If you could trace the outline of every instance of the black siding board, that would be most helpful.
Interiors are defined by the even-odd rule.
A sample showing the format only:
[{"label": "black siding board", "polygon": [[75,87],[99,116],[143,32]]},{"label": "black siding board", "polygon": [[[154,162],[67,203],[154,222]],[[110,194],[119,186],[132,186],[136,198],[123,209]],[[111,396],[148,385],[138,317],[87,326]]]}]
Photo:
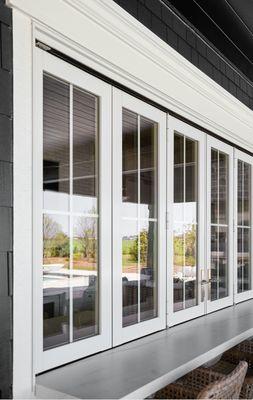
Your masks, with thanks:
[{"label": "black siding board", "polygon": [[1,42],[2,62],[2,68],[8,71],[12,70],[11,69],[12,63],[12,32],[10,28],[6,24],[2,23],[1,24]]},{"label": "black siding board", "polygon": [[[113,0],[134,16],[149,29],[153,31],[158,36],[193,64],[226,90],[247,106],[253,109],[253,82],[244,76],[243,70],[238,70],[238,64],[241,60],[236,60],[236,65],[232,64],[212,46],[207,39],[206,43],[197,31],[193,23],[189,23],[184,17],[180,16],[174,5],[168,0],[161,1],[159,0],[145,0],[145,7],[143,6],[144,0]],[[136,8],[139,9],[136,17]],[[226,49],[226,43],[224,45]]]},{"label": "black siding board", "polygon": [[0,160],[4,161],[8,161],[11,162],[12,160],[12,119],[10,119],[10,117],[4,115],[0,115]]},{"label": "black siding board", "polygon": [[12,315],[13,291],[13,210],[13,163],[12,165],[13,157],[12,153],[13,145],[13,128],[12,124],[13,110],[12,81],[13,62],[12,55],[12,10],[6,6],[3,0],[0,3],[0,102],[0,322],[0,398],[12,398],[12,368],[13,364],[12,357],[13,319]]}]

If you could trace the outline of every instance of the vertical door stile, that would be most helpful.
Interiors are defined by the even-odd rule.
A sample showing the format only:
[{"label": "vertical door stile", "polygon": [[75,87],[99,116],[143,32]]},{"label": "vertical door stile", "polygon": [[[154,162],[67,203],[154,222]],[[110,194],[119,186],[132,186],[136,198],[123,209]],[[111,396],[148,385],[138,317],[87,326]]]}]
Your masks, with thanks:
[{"label": "vertical door stile", "polygon": [[70,102],[69,113],[70,117],[69,122],[69,149],[70,153],[69,157],[70,167],[70,186],[69,209],[69,221],[70,243],[70,262],[69,269],[70,267],[69,282],[69,300],[70,304],[69,311],[69,321],[70,339],[70,343],[73,342],[73,213],[73,156],[73,86],[71,83],[69,86],[69,96]]}]

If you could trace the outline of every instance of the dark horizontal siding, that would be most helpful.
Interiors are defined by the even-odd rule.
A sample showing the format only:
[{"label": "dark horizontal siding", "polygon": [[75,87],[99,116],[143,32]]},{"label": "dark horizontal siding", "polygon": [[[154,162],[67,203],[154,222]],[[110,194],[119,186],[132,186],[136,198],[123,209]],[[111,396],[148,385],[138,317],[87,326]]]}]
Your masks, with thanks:
[{"label": "dark horizontal siding", "polygon": [[12,19],[11,10],[5,6],[4,1],[0,0],[0,102],[0,398],[12,398],[12,297],[12,254],[13,249],[12,238],[12,217],[13,210],[12,187],[13,183],[12,160],[12,92]]},{"label": "dark horizontal siding", "polygon": [[[158,36],[172,47],[189,61],[247,106],[253,110],[253,83],[245,77],[241,71],[236,67],[230,63],[216,51],[216,49],[210,47],[203,39],[191,26],[186,24],[172,9],[159,0],[113,0]],[[169,6],[169,0],[166,0],[167,5]]]}]

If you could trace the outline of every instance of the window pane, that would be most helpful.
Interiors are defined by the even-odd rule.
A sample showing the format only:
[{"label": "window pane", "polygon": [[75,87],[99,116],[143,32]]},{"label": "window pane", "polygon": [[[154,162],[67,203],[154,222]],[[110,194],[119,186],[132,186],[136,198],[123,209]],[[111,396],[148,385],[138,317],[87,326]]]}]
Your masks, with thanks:
[{"label": "window pane", "polygon": [[174,237],[173,242],[174,246],[174,265],[173,276],[174,298],[174,311],[178,311],[183,309],[184,307],[184,253],[185,255],[184,247],[185,249],[184,242],[184,224],[174,224]]},{"label": "window pane", "polygon": [[44,350],[69,342],[69,261],[70,253],[69,230],[69,218],[65,216],[45,214],[43,218],[43,314]]},{"label": "window pane", "polygon": [[217,300],[219,298],[218,287],[218,278],[219,258],[219,249],[218,251],[219,241],[218,237],[219,227],[217,226],[212,226],[211,229],[211,301]]},{"label": "window pane", "polygon": [[185,264],[184,271],[185,293],[185,308],[188,308],[197,305],[197,244],[196,229],[196,225],[192,224],[188,224],[184,226],[185,244]]},{"label": "window pane", "polygon": [[143,321],[157,316],[157,246],[157,223],[155,222],[145,221],[140,224],[139,238],[140,266],[140,320]]},{"label": "window pane", "polygon": [[186,160],[185,169],[185,216],[184,220],[190,223],[196,223],[197,219],[197,211],[198,189],[198,178],[197,180],[198,173],[197,169],[198,161],[197,157],[198,151],[198,144],[194,141],[186,138],[185,143]]},{"label": "window pane", "polygon": [[184,222],[184,137],[180,135],[175,134],[174,137],[174,205],[173,209],[174,213],[174,221],[179,222]]},{"label": "window pane", "polygon": [[227,201],[228,199],[228,157],[226,154],[219,152],[219,224],[227,224],[228,222],[228,211],[227,213],[228,205]]},{"label": "window pane", "polygon": [[251,204],[251,194],[250,196],[251,190],[251,167],[248,163],[244,163],[244,173],[243,192],[243,225],[246,226],[250,226],[251,222],[251,214],[250,210]]},{"label": "window pane", "polygon": [[238,172],[237,189],[237,211],[238,209],[237,218],[237,223],[239,226],[243,225],[243,162],[239,160],[238,161],[238,167],[237,174]]},{"label": "window pane", "polygon": [[73,336],[74,340],[98,334],[98,278],[98,263],[97,265],[98,257],[97,240],[98,236],[97,227],[97,218],[89,218],[81,216],[74,218],[73,256],[73,272],[72,276],[73,298]]},{"label": "window pane", "polygon": [[140,120],[140,198],[140,216],[143,218],[156,218],[157,216],[156,206],[157,184],[157,164],[156,160],[157,146],[157,126],[153,122],[148,120],[141,117]]},{"label": "window pane", "polygon": [[211,151],[211,223],[218,223],[218,190],[219,184],[218,186],[219,177],[218,179],[219,174],[218,157],[218,151],[217,151],[213,149]]},{"label": "window pane", "polygon": [[98,158],[97,155],[97,119],[98,115],[97,108],[97,98],[94,96],[78,89],[74,87],[73,92],[73,211],[91,214],[97,214],[97,194],[98,190],[97,165]]},{"label": "window pane", "polygon": [[243,290],[243,271],[244,265],[243,258],[244,260],[243,253],[243,230],[242,228],[238,228],[237,231],[237,289],[238,293],[242,292]]},{"label": "window pane", "polygon": [[157,316],[157,220],[157,193],[158,189],[157,182],[157,124],[154,122],[123,108],[123,125],[122,140],[123,144],[122,167],[122,223],[122,283],[123,309],[122,313],[123,321],[123,327],[138,323]]},{"label": "window pane", "polygon": [[238,224],[237,233],[237,291],[240,293],[251,289],[251,242],[250,244],[251,236],[251,165],[248,164],[238,159],[237,180],[238,189],[237,192],[237,226]]},{"label": "window pane", "polygon": [[211,226],[211,301],[217,300],[228,296],[228,207],[229,203],[228,192],[228,183],[229,175],[228,164],[229,160],[228,155],[212,148],[211,153],[211,224],[214,226]]},{"label": "window pane", "polygon": [[138,232],[138,221],[130,221],[122,220],[122,283],[123,317],[123,327],[137,323],[138,323],[138,286],[139,276],[138,263],[139,255]]},{"label": "window pane", "polygon": [[138,211],[138,116],[134,113],[123,108],[122,122],[123,126],[122,147],[122,203],[122,215],[127,216],[133,217],[137,217]]},{"label": "window pane", "polygon": [[70,177],[69,164],[69,85],[48,76],[44,74],[43,83],[43,169],[43,187],[44,209],[69,211],[69,181]]},{"label": "window pane", "polygon": [[175,134],[174,139],[174,231],[174,269],[173,273],[174,299],[174,311],[177,311],[192,307],[198,304],[197,289],[198,264],[197,255],[197,235],[198,225],[197,227],[198,217],[197,213],[198,207],[198,142],[177,134]]},{"label": "window pane", "polygon": [[219,292],[219,298],[223,298],[228,296],[228,228],[226,227],[219,227],[219,270],[218,274],[219,284],[218,288]]},{"label": "window pane", "polygon": [[246,291],[251,289],[251,272],[250,268],[251,260],[251,253],[250,248],[251,250],[251,233],[250,235],[251,230],[247,228],[244,228],[243,237],[243,290]]}]

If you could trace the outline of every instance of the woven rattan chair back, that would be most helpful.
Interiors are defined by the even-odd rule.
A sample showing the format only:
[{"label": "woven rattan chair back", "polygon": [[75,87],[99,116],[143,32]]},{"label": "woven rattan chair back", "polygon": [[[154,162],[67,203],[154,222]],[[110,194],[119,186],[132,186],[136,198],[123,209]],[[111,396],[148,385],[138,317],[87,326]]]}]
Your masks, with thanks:
[{"label": "woven rattan chair back", "polygon": [[208,386],[201,390],[197,397],[199,399],[239,399],[241,388],[244,381],[248,366],[247,362],[242,361],[230,374],[218,381],[210,384]]}]

